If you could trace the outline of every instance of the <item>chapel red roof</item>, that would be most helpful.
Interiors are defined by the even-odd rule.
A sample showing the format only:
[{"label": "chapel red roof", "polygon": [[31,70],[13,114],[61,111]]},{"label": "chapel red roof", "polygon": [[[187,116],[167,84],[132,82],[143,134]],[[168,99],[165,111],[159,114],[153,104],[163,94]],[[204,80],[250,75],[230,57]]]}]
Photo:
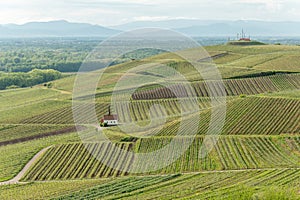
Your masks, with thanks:
[{"label": "chapel red roof", "polygon": [[116,115],[104,115],[104,118],[102,119],[107,120],[118,120],[118,116]]}]

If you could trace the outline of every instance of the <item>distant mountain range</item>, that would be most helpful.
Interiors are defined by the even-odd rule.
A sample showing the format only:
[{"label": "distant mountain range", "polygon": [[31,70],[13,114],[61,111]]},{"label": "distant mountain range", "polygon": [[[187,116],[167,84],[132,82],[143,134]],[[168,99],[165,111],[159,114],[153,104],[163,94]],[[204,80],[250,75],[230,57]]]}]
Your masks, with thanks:
[{"label": "distant mountain range", "polygon": [[120,31],[115,30],[97,25],[93,25],[86,23],[73,23],[63,20],[58,21],[40,22],[32,22],[21,25],[11,24],[4,25],[0,25],[0,37],[58,37],[95,37],[93,36],[105,37],[113,35],[119,33]]},{"label": "distant mountain range", "polygon": [[146,27],[153,27],[171,29],[175,30],[190,36],[214,36],[235,37],[243,28],[247,35],[256,36],[300,36],[300,22],[278,22],[256,21],[243,21],[245,20],[235,21],[198,20],[180,19],[177,20],[155,21],[138,21],[111,27],[105,27],[98,25],[94,25],[86,23],[75,23],[62,20],[58,21],[40,22],[32,22],[21,25],[12,24],[0,25],[0,37],[4,38],[5,37],[9,38],[14,37],[108,37],[124,31]]},{"label": "distant mountain range", "polygon": [[143,27],[155,27],[171,29],[181,32],[190,36],[236,36],[238,32],[239,34],[243,28],[247,35],[258,36],[300,36],[300,22],[275,22],[247,20],[232,21],[210,20],[200,20],[181,19],[177,20],[157,21],[133,22],[112,27],[112,28],[120,30],[126,30],[135,29]]}]

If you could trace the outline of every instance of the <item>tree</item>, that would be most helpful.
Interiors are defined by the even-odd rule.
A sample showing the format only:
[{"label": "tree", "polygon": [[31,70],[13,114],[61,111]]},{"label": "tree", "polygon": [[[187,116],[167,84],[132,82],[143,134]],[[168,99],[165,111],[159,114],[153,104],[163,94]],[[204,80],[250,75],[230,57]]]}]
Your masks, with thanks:
[{"label": "tree", "polygon": [[14,57],[14,62],[15,64],[19,64],[21,61],[21,59],[17,57],[15,59]]}]

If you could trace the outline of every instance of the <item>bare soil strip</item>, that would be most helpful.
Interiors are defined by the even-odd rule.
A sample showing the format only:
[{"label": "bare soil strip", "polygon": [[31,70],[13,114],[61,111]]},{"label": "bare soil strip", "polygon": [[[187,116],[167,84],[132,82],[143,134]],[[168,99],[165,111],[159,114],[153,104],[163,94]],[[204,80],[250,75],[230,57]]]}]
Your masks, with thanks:
[{"label": "bare soil strip", "polygon": [[[63,129],[55,131],[44,133],[37,135],[30,136],[16,139],[5,141],[0,142],[0,146],[3,146],[13,144],[24,142],[28,141],[42,138],[50,136],[59,135],[74,132],[78,130],[75,126],[71,127],[70,127]],[[85,130],[86,128],[82,126],[79,127],[80,132],[81,130]]]}]

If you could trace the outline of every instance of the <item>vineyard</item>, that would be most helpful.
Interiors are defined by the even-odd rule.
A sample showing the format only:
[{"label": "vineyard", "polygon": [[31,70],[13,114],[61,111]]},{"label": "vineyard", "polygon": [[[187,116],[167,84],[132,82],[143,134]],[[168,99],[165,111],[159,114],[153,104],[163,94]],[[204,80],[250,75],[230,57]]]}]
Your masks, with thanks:
[{"label": "vineyard", "polygon": [[86,179],[88,180],[80,180],[53,182],[34,183],[18,185],[9,185],[0,187],[0,199],[16,199],[14,200],[21,199],[27,200],[38,199],[48,199],[59,196],[66,194],[65,195],[89,188],[89,187],[93,187],[112,181],[108,179],[106,180],[101,179],[97,180],[92,180]]},{"label": "vineyard", "polygon": [[226,121],[223,131],[224,134],[295,134],[300,133],[300,116],[299,118],[300,110],[300,101],[298,100],[278,98],[247,98],[244,100],[236,103],[229,107],[229,110]]},{"label": "vineyard", "polygon": [[[222,86],[228,96],[233,96],[245,94],[250,95],[272,92],[289,89],[300,89],[299,74],[287,74],[285,75],[277,75],[265,77],[261,77],[240,79],[234,79],[224,80],[223,83],[215,81],[203,82],[196,82],[192,84],[193,92],[188,89],[190,88],[182,84],[174,84],[169,87],[171,88],[164,88],[160,87],[158,88],[135,92],[132,96],[133,99],[138,100],[156,99],[175,98],[194,97],[191,93],[198,97],[207,97],[212,96],[212,91],[216,92],[216,96],[222,96]],[[176,91],[176,95],[171,91]]]},{"label": "vineyard", "polygon": [[175,199],[179,198],[198,199],[220,199],[220,197],[227,199],[250,199],[255,195],[261,195],[261,198],[272,199],[282,199],[284,195],[297,199],[296,194],[299,183],[300,170],[292,169],[283,169],[281,170],[258,170],[243,172],[233,172],[200,174],[183,175],[177,178],[164,183],[130,193],[126,195],[119,195],[116,197],[124,197],[121,199],[132,199],[133,197],[139,199]]},{"label": "vineyard", "polygon": [[[211,152],[204,158],[199,155],[201,151],[203,139],[202,137],[196,139],[187,151],[175,162],[162,170],[155,172],[165,174],[180,172],[193,172],[205,170],[221,170],[244,169],[253,169],[273,167],[297,167],[299,164],[299,137],[289,138],[255,137],[236,137],[221,137]],[[171,138],[161,137],[163,138],[142,139],[138,147],[138,152],[144,153],[158,150],[170,142]],[[186,139],[182,138],[180,143],[184,143]],[[294,149],[294,153],[292,155],[290,149]],[[141,165],[145,165],[148,163],[141,163]],[[173,150],[174,152],[179,149]]]},{"label": "vineyard", "polygon": [[[38,115],[32,116],[34,117],[26,118],[20,122],[22,123],[27,124],[74,124],[74,121],[72,109],[71,105],[69,105],[58,109]],[[91,117],[86,114],[87,113],[91,112],[92,107],[88,105],[86,105],[78,108],[77,113],[82,113],[83,116],[81,122],[83,124],[87,124],[93,122],[93,118],[92,120]],[[109,104],[107,103],[99,103],[94,105],[99,119],[105,114],[107,113]]]},{"label": "vineyard", "polygon": [[[246,46],[220,45],[207,48],[223,78],[223,83],[212,78],[205,83],[188,62],[174,54],[166,53],[143,59],[138,59],[108,67],[97,87],[95,97],[95,105],[88,101],[89,93],[72,100],[73,83],[76,78],[74,74],[68,74],[65,78],[29,88],[6,90],[0,91],[0,183],[0,199],[67,199],[243,199],[299,199],[300,171],[300,75],[299,47],[280,45]],[[138,88],[133,92],[132,87],[125,84],[118,90],[113,92],[115,85],[127,71],[141,65],[149,63],[162,63],[184,75],[190,83],[190,87],[178,77],[165,83],[170,87],[162,87],[161,82],[151,82]],[[160,75],[148,72],[133,72],[125,75],[126,83],[135,83],[136,78],[155,80]],[[117,114],[119,126],[101,127],[96,124],[107,114],[110,107],[111,114]],[[226,117],[222,130],[217,132],[218,125],[210,122],[221,122],[226,108]],[[9,185],[20,172],[22,178],[17,184]],[[206,65],[210,59],[199,57],[197,61]],[[96,109],[97,123],[90,115]],[[74,112],[76,114],[78,126],[75,128]],[[205,154],[213,142],[212,150]],[[214,98],[210,97],[212,92],[216,94]],[[91,151],[95,152],[97,157],[92,156]],[[209,132],[218,135],[206,135]],[[141,155],[146,155],[143,159],[139,159]],[[161,152],[166,147],[167,153]],[[154,167],[164,165],[161,169]],[[173,163],[171,157],[176,157]],[[156,151],[160,154],[153,156]],[[221,101],[226,99],[226,104]],[[194,133],[195,138],[190,137]]]},{"label": "vineyard", "polygon": [[44,199],[114,199],[173,199],[178,198],[201,199],[219,199],[220,196],[226,199],[250,199],[254,196],[260,196],[260,198],[273,199],[281,199],[288,195],[292,199],[297,199],[296,195],[298,191],[300,171],[299,169],[272,169],[268,170],[257,170],[207,173],[199,173],[175,175],[135,177],[107,179],[71,181],[43,182],[12,186],[8,186],[0,188],[0,199],[8,199],[13,196],[17,199],[31,199],[35,198]]},{"label": "vineyard", "polygon": [[110,196],[114,196],[115,198],[119,198],[119,196],[127,196],[123,193],[128,193],[141,189],[153,186],[154,185],[160,184],[174,179],[179,175],[166,175],[168,176],[148,177],[133,177],[121,180],[122,181],[114,181],[95,187],[91,188],[91,189],[66,196],[57,198],[58,199],[70,199],[68,200],[75,199],[95,199],[104,198]]},{"label": "vineyard", "polygon": [[26,141],[48,136],[61,134],[65,133],[74,132],[75,128],[72,126],[59,126],[39,125],[31,125],[27,126],[21,125],[4,125],[0,127],[0,146],[4,145],[17,143],[19,142]]},{"label": "vineyard", "polygon": [[40,101],[28,104],[22,106],[18,106],[10,108],[5,109],[0,111],[0,115],[6,117],[1,117],[0,120],[0,124],[23,124],[22,121],[27,118],[29,118],[46,113],[53,112],[53,111],[61,109],[66,106],[71,104],[71,102],[62,100],[42,100],[44,101]]},{"label": "vineyard", "polygon": [[[299,159],[300,137],[283,138],[261,137],[221,137],[212,151],[205,157],[200,157],[198,152],[201,152],[203,137],[197,137],[185,153],[175,162],[163,169],[150,174],[172,174],[180,172],[194,172],[206,170],[227,170],[250,169],[256,169],[274,167],[282,168],[297,167]],[[89,178],[124,176],[128,174],[106,166],[92,156],[85,148],[83,144],[67,144],[57,146],[50,149],[29,171],[25,176],[23,180],[45,180]],[[172,138],[164,137],[158,138],[141,139],[134,145],[130,143],[118,143],[119,147],[128,151],[136,149],[138,153],[145,153],[157,150],[169,143]],[[119,169],[126,166],[125,169],[128,169],[134,158],[128,156],[128,154],[116,155],[112,144],[108,143],[92,144],[91,142],[89,148],[101,153],[102,159],[112,159],[113,164],[118,159],[124,166],[119,166]],[[144,169],[147,162],[139,162],[136,169]],[[181,144],[185,142],[186,138],[179,138]],[[289,149],[293,149],[293,154]]]},{"label": "vineyard", "polygon": [[30,140],[25,142],[17,143],[10,145],[0,146],[0,180],[3,181],[8,180],[16,175],[25,165],[32,157],[42,149],[48,146],[58,144],[80,142],[80,139],[77,133],[69,133],[57,135],[49,136],[37,139]]},{"label": "vineyard", "polygon": [[[190,108],[191,100],[186,99],[182,99],[181,103],[175,99],[167,99],[163,100],[137,101],[131,101],[128,106],[125,102],[120,101],[115,103],[113,109],[118,115],[120,122],[144,121],[150,119],[150,108],[154,105],[159,105],[162,107],[156,109],[153,113],[151,113],[153,117],[161,117],[162,113],[164,113],[161,108],[165,109],[167,116],[172,117],[176,116],[180,116],[181,112],[191,111],[192,108]],[[67,106],[53,111],[48,112],[25,119],[21,121],[21,123],[28,124],[74,124],[73,114],[71,106]],[[93,122],[93,119],[88,115],[90,110],[92,109],[92,106],[86,105],[78,108],[75,113],[80,113],[83,115],[81,123],[86,124]],[[97,114],[98,120],[105,114],[107,114],[108,110],[109,103],[95,103],[95,109]],[[197,100],[200,109],[206,109],[211,107],[210,98],[200,98]]]},{"label": "vineyard", "polygon": [[[299,111],[300,101],[295,99],[274,98],[258,97],[249,97],[237,99],[228,103],[225,123],[222,132],[223,135],[246,135],[250,134],[257,135],[267,135],[290,134],[295,134],[300,133],[300,122]],[[211,117],[211,111],[208,110],[200,113],[200,122],[193,120],[187,121],[186,126],[198,126],[198,134],[206,134],[208,130]],[[175,135],[179,129],[181,120],[175,120],[166,124],[164,129],[157,134],[158,136]],[[215,114],[216,118],[211,120],[217,120],[218,114]],[[220,112],[217,108],[216,113]]]},{"label": "vineyard", "polygon": [[[244,98],[232,98],[228,100],[226,119],[222,134],[232,134],[236,135],[253,134],[269,134],[273,135],[284,134],[294,134],[300,132],[300,124],[299,109],[300,101],[295,99],[260,97],[248,97]],[[166,127],[157,134],[161,136],[168,135],[173,135],[177,132],[181,122],[178,118],[183,113],[191,113],[193,109],[189,100],[181,99],[164,99],[162,100],[154,100],[132,101],[128,104],[121,102],[116,102],[114,108],[118,116],[121,123],[135,122],[142,121],[146,121],[159,118],[166,115],[169,122],[163,127]],[[70,106],[65,108],[56,110],[29,118],[23,120],[22,123],[27,124],[74,124],[72,109]],[[209,110],[211,103],[209,98],[197,98],[198,105],[201,112],[199,125],[198,134],[204,134],[207,132],[209,123],[211,119],[211,111]],[[109,103],[96,103],[96,109],[97,115],[99,120],[107,112]],[[88,114],[88,110],[91,106],[79,108],[83,114],[82,123],[87,124],[93,120]],[[195,126],[195,120],[187,121],[186,125]],[[220,112],[217,108],[215,112]]]},{"label": "vineyard", "polygon": [[[41,180],[64,179],[93,178],[106,177],[126,175],[127,173],[124,171],[120,171],[117,169],[113,169],[104,165],[98,160],[93,157],[83,144],[67,144],[63,145],[60,145],[50,149],[29,172],[25,175],[24,180]],[[129,157],[128,153],[120,155],[116,155],[114,148],[120,148],[130,152],[132,148],[132,144],[122,143],[116,147],[110,143],[101,143],[99,144],[88,144],[91,149],[99,153],[102,159],[106,160],[110,159],[114,162],[118,161],[123,163],[124,166],[118,166],[121,168],[125,167],[124,169],[128,168],[131,163],[133,158]]]}]

